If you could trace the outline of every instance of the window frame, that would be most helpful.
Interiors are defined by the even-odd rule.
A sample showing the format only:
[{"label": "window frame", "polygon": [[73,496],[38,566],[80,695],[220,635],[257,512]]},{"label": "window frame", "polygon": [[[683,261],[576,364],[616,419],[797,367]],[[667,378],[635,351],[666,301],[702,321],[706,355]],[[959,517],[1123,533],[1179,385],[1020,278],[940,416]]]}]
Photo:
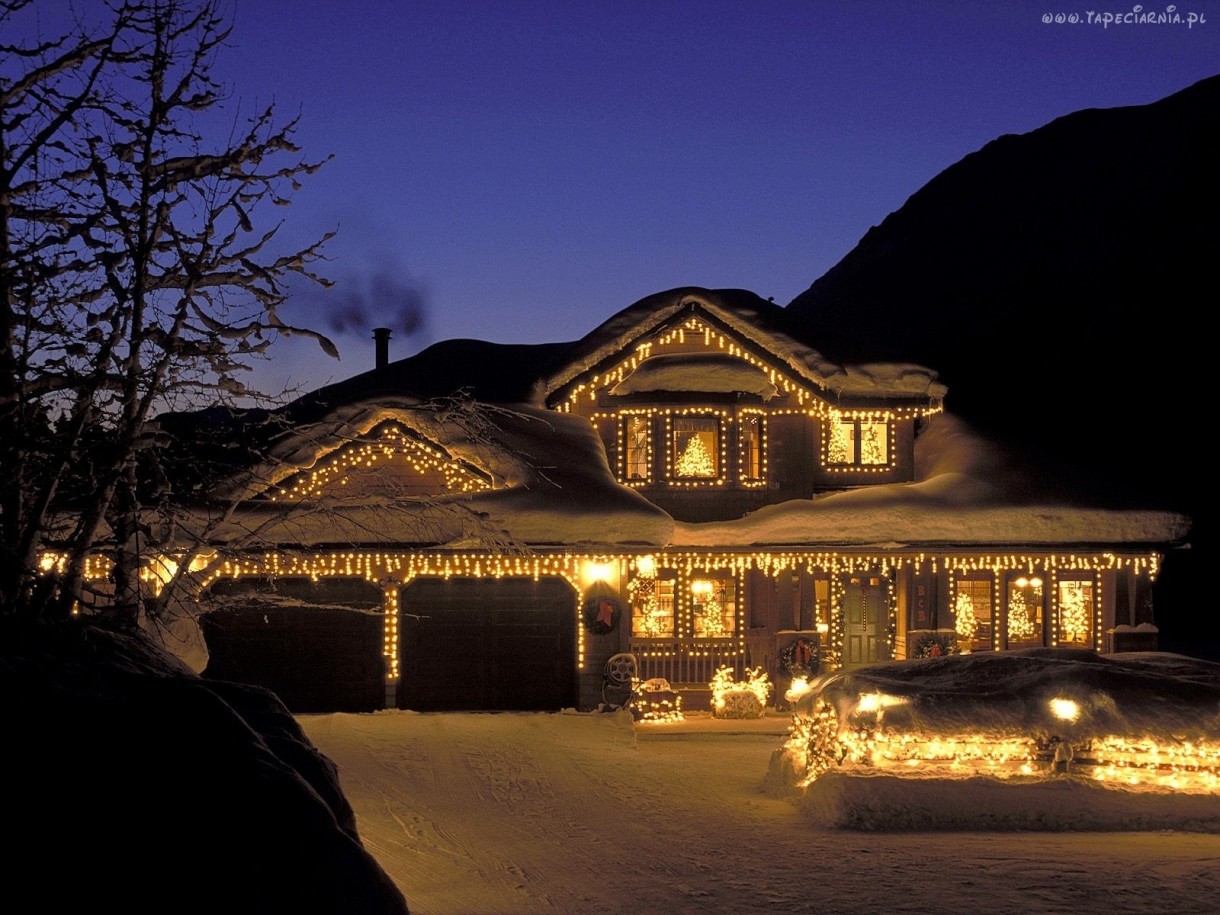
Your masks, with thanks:
[{"label": "window frame", "polygon": [[639,628],[647,616],[641,612],[644,608],[637,605],[634,596],[632,602],[632,614],[631,637],[635,639],[657,639],[672,640],[678,637],[678,621],[679,611],[677,598],[678,580],[676,569],[658,568],[653,575],[637,577],[637,581],[652,581],[650,599],[657,604],[661,611],[655,614],[657,620],[668,620],[668,631],[650,633]]},{"label": "window frame", "polygon": [[[954,576],[952,588],[952,604],[950,608],[953,618],[954,628],[958,633],[959,642],[969,642],[969,651],[993,650],[996,644],[997,621],[996,602],[996,584],[995,575],[973,572]],[[978,628],[972,637],[963,636],[958,626],[960,596],[967,593],[974,588],[963,589],[963,585],[986,586],[988,615],[984,621],[978,617],[976,597],[971,595],[970,599]]]},{"label": "window frame", "polygon": [[[654,452],[654,442],[653,417],[651,411],[624,411],[619,414],[617,426],[619,449],[618,469],[620,482],[632,486],[643,486],[654,482],[653,458]],[[644,435],[644,454],[643,461],[645,473],[644,477],[632,477],[629,472],[632,465],[631,426],[635,422],[642,424]]]},{"label": "window frame", "polygon": [[[727,455],[726,427],[727,417],[726,411],[713,409],[690,409],[666,413],[665,453],[666,481],[672,487],[698,487],[723,486],[727,479],[726,473]],[[677,465],[680,460],[678,453],[678,422],[686,420],[705,420],[713,423],[715,439],[714,472],[709,476],[686,476],[677,474]],[[695,436],[696,432],[686,439],[687,444]]]},{"label": "window frame", "polygon": [[[1047,632],[1047,597],[1050,590],[1047,586],[1047,575],[1036,572],[1010,572],[1005,576],[1004,587],[1004,631],[1008,648],[1042,647],[1046,644]],[[1031,620],[1027,611],[1026,618],[1032,628],[1032,633],[1023,637],[1013,634],[1013,620],[1014,594],[1021,594],[1021,608],[1033,608],[1035,612]],[[1027,599],[1026,591],[1039,595],[1034,602]]]},{"label": "window frame", "polygon": [[[757,488],[766,486],[768,482],[768,419],[766,411],[755,409],[744,409],[738,411],[736,419],[737,443],[737,483],[744,488]],[[754,476],[747,473],[747,468],[755,463],[753,453],[747,453],[746,441],[754,441],[758,445],[756,458],[757,472]],[[756,424],[756,433],[747,440],[744,433],[748,419]]]},{"label": "window frame", "polygon": [[[688,633],[687,638],[694,640],[728,640],[736,637],[741,625],[737,576],[729,571],[694,570],[689,573],[683,590],[685,599],[683,610],[684,624],[683,629]],[[708,602],[697,597],[697,584],[701,582],[708,582],[712,586],[710,594],[716,596],[721,607],[720,614],[723,631],[711,633],[700,630],[696,624],[703,619],[702,608]]]},{"label": "window frame", "polygon": [[[859,413],[848,411],[844,412],[832,412],[822,420],[822,459],[824,468],[834,471],[879,471],[892,469],[895,465],[896,437],[896,425],[894,416],[886,413]],[[885,450],[885,460],[880,462],[864,462],[861,447],[863,427],[877,425],[884,427]],[[832,457],[836,430],[849,426],[848,441],[849,458],[845,460],[837,460]]]},{"label": "window frame", "polygon": [[[1091,649],[1097,648],[1097,615],[1101,597],[1100,584],[1096,575],[1091,573],[1070,573],[1056,576],[1053,582],[1052,611],[1053,615],[1052,623],[1055,647],[1077,647]],[[1064,637],[1065,628],[1063,624],[1065,607],[1063,599],[1064,587],[1074,583],[1088,589],[1088,597],[1086,601],[1084,637],[1080,639],[1068,639]]]}]

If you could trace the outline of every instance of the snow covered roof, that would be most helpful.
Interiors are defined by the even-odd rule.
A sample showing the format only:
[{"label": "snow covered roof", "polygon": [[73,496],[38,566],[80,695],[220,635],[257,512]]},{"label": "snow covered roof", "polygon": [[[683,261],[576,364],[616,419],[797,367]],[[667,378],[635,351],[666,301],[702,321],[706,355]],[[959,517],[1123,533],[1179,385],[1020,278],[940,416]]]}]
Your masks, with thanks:
[{"label": "snow covered roof", "polygon": [[[1049,548],[1064,545],[1139,547],[1182,543],[1191,520],[1174,512],[1086,508],[1045,490],[1046,481],[1026,473],[950,414],[931,415],[916,441],[914,482],[873,485],[767,506],[734,520],[699,523],[678,522],[635,490],[616,481],[597,432],[587,418],[546,408],[543,399],[681,313],[695,308],[759,350],[773,354],[795,376],[828,389],[872,396],[936,399],[944,392],[932,372],[916,366],[886,365],[846,368],[831,365],[791,334],[783,310],[749,292],[688,287],[649,297],[620,312],[577,344],[507,347],[457,340],[303,397],[282,412],[279,435],[213,492],[212,506],[225,502],[239,505],[209,536],[214,541],[263,546],[413,544],[459,548],[515,544],[747,549],[760,546],[916,548],[947,545],[986,548],[1017,544]],[[318,469],[354,443],[364,442],[391,423],[490,481],[485,492],[441,492],[427,500],[341,485],[291,507],[258,496],[294,474]],[[745,361],[713,354],[685,354],[677,360],[654,354],[616,384],[615,395],[654,390],[746,391],[765,398],[775,391],[771,378]],[[475,378],[482,397],[450,397],[462,378]]]},{"label": "snow covered roof", "polygon": [[712,290],[699,287],[682,287],[648,296],[609,318],[570,348],[566,362],[542,383],[548,398],[627,351],[645,337],[665,327],[672,319],[696,309],[757,349],[799,379],[836,399],[845,397],[942,399],[947,391],[933,370],[912,364],[865,364],[848,367],[832,363],[805,341],[812,332],[783,309],[746,290]]},{"label": "snow covered roof", "polygon": [[684,391],[714,393],[728,393],[741,392],[757,395],[765,401],[777,396],[778,388],[761,370],[735,357],[720,353],[655,355],[646,360],[633,372],[610,389],[610,394],[616,395],[661,391]]},{"label": "snow covered roof", "polygon": [[[458,547],[525,544],[637,543],[661,547],[672,539],[673,519],[634,490],[616,483],[596,432],[585,419],[526,404],[494,407],[466,401],[430,402],[404,397],[380,397],[347,404],[315,423],[295,430],[272,448],[267,459],[216,491],[216,498],[241,502],[231,519],[210,534],[214,541],[240,540],[245,546],[405,543]],[[291,504],[255,498],[277,482],[321,466],[355,442],[365,440],[388,423],[397,424],[486,475],[492,486],[483,492],[441,494],[427,499],[397,498],[390,492],[349,494],[341,484],[328,487],[318,498]]]},{"label": "snow covered roof", "polygon": [[[450,411],[411,398],[383,397],[346,405],[323,420],[297,430],[276,445],[267,461],[232,481],[223,498],[243,501],[227,522],[212,533],[213,540],[240,541],[248,546],[414,544],[459,548],[539,546],[741,549],[770,546],[915,548],[946,545],[984,549],[1022,543],[1033,548],[1078,545],[1139,548],[1181,542],[1189,531],[1189,519],[1172,512],[1089,509],[1046,500],[989,445],[949,414],[934,415],[916,443],[916,479],[913,483],[877,485],[767,506],[736,520],[699,523],[679,522],[614,477],[595,429],[586,419],[528,404],[496,407],[453,404]],[[275,481],[318,467],[387,423],[399,424],[485,475],[492,487],[482,492],[446,493],[424,500],[330,486],[320,497],[293,506],[254,498]]]}]

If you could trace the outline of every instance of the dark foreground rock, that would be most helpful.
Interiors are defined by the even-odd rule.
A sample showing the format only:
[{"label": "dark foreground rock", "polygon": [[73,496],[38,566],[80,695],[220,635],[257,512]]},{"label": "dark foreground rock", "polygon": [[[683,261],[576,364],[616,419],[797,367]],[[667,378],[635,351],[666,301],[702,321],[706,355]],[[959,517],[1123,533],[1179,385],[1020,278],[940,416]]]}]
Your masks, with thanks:
[{"label": "dark foreground rock", "polygon": [[0,906],[9,911],[107,910],[128,913],[326,913],[403,915],[409,911],[403,895],[363,846],[333,763],[315,748],[277,697],[263,689],[204,680],[144,638],[98,623],[74,622],[30,625],[0,622],[0,705],[4,720],[3,787],[6,794],[6,876]]}]

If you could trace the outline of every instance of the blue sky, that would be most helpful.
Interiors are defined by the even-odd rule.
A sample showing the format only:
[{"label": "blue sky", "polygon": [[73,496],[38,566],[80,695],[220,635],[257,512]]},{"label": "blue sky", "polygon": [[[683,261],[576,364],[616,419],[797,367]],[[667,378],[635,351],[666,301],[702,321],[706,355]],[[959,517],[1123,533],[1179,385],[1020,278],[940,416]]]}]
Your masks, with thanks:
[{"label": "blue sky", "polygon": [[[1220,71],[1220,0],[1143,5],[1142,11],[1202,16],[1195,24],[1088,23],[1088,13],[1130,14],[1135,4],[1087,0],[1020,2],[741,0],[497,0],[237,0],[232,40],[213,70],[245,105],[274,100],[284,116],[301,114],[298,138],[307,154],[335,158],[308,182],[285,215],[287,241],[338,231],[328,248],[334,291],[300,296],[284,309],[286,319],[332,333],[343,357],[337,364],[301,341],[282,346],[266,377],[311,387],[354,374],[372,365],[371,326],[393,326],[392,358],[405,356],[440,338],[471,337],[508,343],[574,340],[618,310],[651,293],[682,285],[746,288],[784,305],[851,250],[861,236],[942,170],[1001,134],[1026,132],[1077,109],[1150,103]],[[1043,22],[1045,13],[1078,16],[1078,24]],[[403,317],[404,301],[418,306],[412,331]]]}]

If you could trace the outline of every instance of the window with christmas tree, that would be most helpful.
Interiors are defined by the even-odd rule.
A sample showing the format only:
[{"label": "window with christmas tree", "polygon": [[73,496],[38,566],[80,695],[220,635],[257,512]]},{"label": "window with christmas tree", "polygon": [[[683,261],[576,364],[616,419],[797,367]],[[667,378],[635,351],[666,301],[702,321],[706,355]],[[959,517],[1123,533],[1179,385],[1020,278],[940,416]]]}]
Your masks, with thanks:
[{"label": "window with christmas tree", "polygon": [[656,570],[651,560],[647,566],[639,568],[629,587],[632,610],[632,636],[639,638],[673,638],[675,634],[674,600],[675,574],[672,570]]},{"label": "window with christmas tree", "polygon": [[1056,604],[1058,628],[1058,641],[1060,645],[1076,645],[1089,648],[1092,638],[1095,601],[1094,584],[1091,579],[1060,579],[1057,584],[1057,597]]},{"label": "window with christmas tree", "polygon": [[1009,648],[1035,647],[1043,645],[1043,612],[1044,592],[1042,579],[1039,575],[1019,574],[1009,579],[1007,589],[1007,633]]},{"label": "window with christmas tree", "polygon": [[720,421],[717,416],[695,415],[674,417],[672,427],[672,471],[674,478],[692,480],[714,480],[720,476]]},{"label": "window with christmas tree", "polygon": [[835,414],[828,419],[826,425],[826,462],[831,465],[884,466],[890,464],[890,422],[885,418],[852,416],[843,414]]},{"label": "window with christmas tree", "polygon": [[731,576],[695,577],[690,581],[691,603],[691,624],[693,635],[697,638],[718,638],[731,636],[736,631],[736,610],[734,580]]},{"label": "window with christmas tree", "polygon": [[959,577],[955,582],[955,593],[954,606],[955,626],[961,646],[968,650],[984,650],[992,647],[992,582],[990,578]]}]

